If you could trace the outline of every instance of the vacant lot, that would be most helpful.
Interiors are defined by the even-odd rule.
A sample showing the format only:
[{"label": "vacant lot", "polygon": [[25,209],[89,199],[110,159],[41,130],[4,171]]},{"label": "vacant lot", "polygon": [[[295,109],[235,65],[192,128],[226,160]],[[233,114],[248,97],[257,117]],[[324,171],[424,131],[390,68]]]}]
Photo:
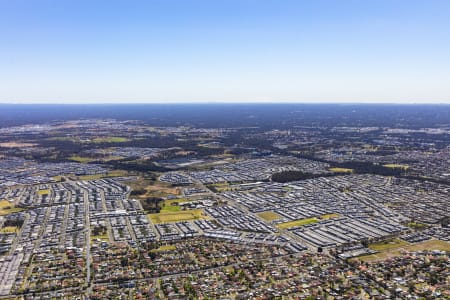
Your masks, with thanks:
[{"label": "vacant lot", "polygon": [[149,214],[148,216],[153,223],[156,224],[172,222],[187,221],[192,221],[201,219],[205,219],[208,217],[204,215],[204,214],[202,209],[195,209],[197,210],[192,210],[173,212],[165,212],[153,214]]},{"label": "vacant lot", "polygon": [[278,224],[277,227],[281,229],[285,229],[294,227],[299,226],[301,226],[318,222],[317,218],[308,218],[304,219],[296,220]]},{"label": "vacant lot", "polygon": [[272,221],[276,220],[281,219],[281,216],[274,212],[270,211],[265,211],[267,212],[262,212],[257,214],[258,216],[267,221]]},{"label": "vacant lot", "polygon": [[[378,253],[370,255],[362,256],[356,259],[364,261],[375,261],[382,260],[400,255],[404,251],[414,251],[433,250],[450,251],[450,243],[445,241],[437,240],[430,240],[414,244],[410,244],[406,242],[397,243],[396,247],[392,246],[391,248],[386,247]],[[380,247],[377,248],[380,249]]]}]

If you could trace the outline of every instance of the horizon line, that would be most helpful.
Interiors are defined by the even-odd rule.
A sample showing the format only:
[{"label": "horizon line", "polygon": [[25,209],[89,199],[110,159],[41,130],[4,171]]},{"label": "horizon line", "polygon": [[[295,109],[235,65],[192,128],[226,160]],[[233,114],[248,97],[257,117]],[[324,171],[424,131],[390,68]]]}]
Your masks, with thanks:
[{"label": "horizon line", "polygon": [[413,101],[409,102],[399,101],[401,102],[393,101],[383,101],[377,102],[373,101],[367,102],[360,101],[362,102],[328,101],[330,102],[324,101],[163,101],[141,102],[95,102],[97,103],[89,102],[0,102],[0,105],[76,105],[172,105],[201,104],[205,105],[226,104],[234,105],[238,104],[277,104],[284,105],[289,104],[293,105],[298,104],[315,104],[319,105],[326,104],[342,104],[349,105],[347,104],[362,105],[450,105],[450,100],[447,102],[419,102],[421,101],[415,102]]}]

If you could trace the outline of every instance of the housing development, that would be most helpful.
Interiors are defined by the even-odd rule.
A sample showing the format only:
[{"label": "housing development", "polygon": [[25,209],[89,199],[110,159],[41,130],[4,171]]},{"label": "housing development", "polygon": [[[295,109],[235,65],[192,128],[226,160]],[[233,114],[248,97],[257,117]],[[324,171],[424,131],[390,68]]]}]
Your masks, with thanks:
[{"label": "housing development", "polygon": [[158,124],[150,120],[125,120],[109,118],[71,119],[0,126],[0,299],[450,299],[449,265],[450,237],[450,121],[419,127],[406,123],[373,124],[370,120],[317,119],[312,127],[297,121],[251,123],[222,126],[203,119],[181,124]]}]

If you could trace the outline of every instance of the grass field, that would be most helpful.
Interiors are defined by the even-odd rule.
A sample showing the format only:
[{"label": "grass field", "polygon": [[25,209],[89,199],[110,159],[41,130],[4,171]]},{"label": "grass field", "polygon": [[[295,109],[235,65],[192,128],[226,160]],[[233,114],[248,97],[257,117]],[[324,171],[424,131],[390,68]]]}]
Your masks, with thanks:
[{"label": "grass field", "polygon": [[257,215],[263,219],[267,221],[272,221],[277,220],[281,218],[281,216],[274,212],[270,211],[266,211],[264,212],[258,213]]},{"label": "grass field", "polygon": [[340,215],[336,213],[331,213],[333,214],[327,214],[320,216],[320,219],[324,219],[325,220],[329,219],[336,218],[340,217]]},{"label": "grass field", "polygon": [[[158,197],[166,197],[170,195],[180,195],[180,189],[175,187],[168,183],[158,181],[154,181],[144,178],[140,177],[135,180],[125,183],[130,186],[132,190],[144,190],[147,192],[142,195],[138,195],[137,198]],[[160,173],[154,173],[159,174]]]},{"label": "grass field", "polygon": [[186,221],[190,221],[202,219],[206,219],[208,217],[203,214],[203,210],[201,209],[197,209],[195,210],[191,210],[175,212],[165,212],[153,214],[148,214],[148,216],[152,222],[152,223],[156,224],[173,222]]},{"label": "grass field", "polygon": [[176,188],[171,187],[170,184],[162,183],[163,182],[159,182],[154,184],[146,186],[145,189],[147,191],[147,195],[145,196],[163,197],[167,197],[169,195],[178,195],[180,194],[180,190]]},{"label": "grass field", "polygon": [[0,216],[22,211],[24,209],[20,208],[15,208],[13,203],[10,202],[6,200],[1,200],[0,203]]},{"label": "grass field", "polygon": [[93,161],[94,159],[86,157],[76,156],[72,156],[68,158],[70,159],[70,160],[81,163],[87,163]]},{"label": "grass field", "polygon": [[177,212],[181,211],[181,207],[176,205],[165,205],[161,207],[161,211],[160,211],[161,213],[170,212]]},{"label": "grass field", "polygon": [[333,167],[335,168],[329,168],[329,171],[336,173],[353,173],[354,170],[353,169],[345,168]]},{"label": "grass field", "polygon": [[100,137],[98,138],[94,138],[92,141],[92,142],[97,143],[120,143],[129,141],[129,139],[122,137]]},{"label": "grass field", "polygon": [[181,199],[176,199],[164,200],[163,204],[164,204],[161,208],[161,212],[176,212],[181,211],[181,209],[182,207],[176,204],[187,202],[189,202],[190,201],[185,198],[179,198]]},{"label": "grass field", "polygon": [[48,189],[43,189],[45,190],[41,190],[37,191],[37,194],[40,195],[49,195],[51,191]]},{"label": "grass field", "polygon": [[396,164],[386,164],[382,166],[389,168],[400,169],[406,170],[410,167],[408,165]]},{"label": "grass field", "polygon": [[304,219],[296,220],[293,221],[277,224],[277,227],[281,229],[285,229],[294,227],[299,226],[301,226],[318,222],[317,218],[308,218]]},{"label": "grass field", "polygon": [[408,225],[407,226],[412,228],[419,229],[427,228],[428,226],[428,225],[418,222],[410,222],[406,224]]},{"label": "grass field", "polygon": [[395,240],[386,241],[378,243],[370,244],[369,247],[370,249],[378,251],[384,251],[401,247],[408,245],[409,243],[405,241],[398,239],[393,239]]},{"label": "grass field", "polygon": [[79,176],[79,179],[82,180],[95,180],[103,178],[112,177],[128,176],[128,172],[124,170],[113,170],[105,174],[101,174],[85,175]]},{"label": "grass field", "polygon": [[[400,255],[402,251],[414,251],[433,250],[450,251],[450,243],[448,242],[437,240],[430,240],[422,242],[415,244],[410,244],[406,242],[398,243],[396,247],[393,246],[382,250],[378,253],[370,255],[362,256],[356,259],[364,261],[376,261],[383,260]],[[384,248],[380,246],[379,248]]]},{"label": "grass field", "polygon": [[164,245],[160,246],[160,247],[156,249],[152,249],[151,252],[155,252],[170,251],[176,250],[176,249],[175,245]]},{"label": "grass field", "polygon": [[19,231],[19,228],[15,226],[6,226],[8,227],[4,227],[0,229],[0,233],[15,233]]}]

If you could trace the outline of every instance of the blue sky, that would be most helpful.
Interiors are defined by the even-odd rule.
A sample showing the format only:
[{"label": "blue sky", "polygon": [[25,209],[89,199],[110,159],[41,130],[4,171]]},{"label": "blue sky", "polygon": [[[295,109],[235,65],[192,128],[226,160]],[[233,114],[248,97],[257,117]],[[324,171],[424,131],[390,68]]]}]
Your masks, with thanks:
[{"label": "blue sky", "polygon": [[151,1],[79,0],[1,0],[0,5],[0,102],[24,103],[221,102],[450,102],[450,1],[446,0],[295,0],[239,0],[178,1],[172,0]]}]

